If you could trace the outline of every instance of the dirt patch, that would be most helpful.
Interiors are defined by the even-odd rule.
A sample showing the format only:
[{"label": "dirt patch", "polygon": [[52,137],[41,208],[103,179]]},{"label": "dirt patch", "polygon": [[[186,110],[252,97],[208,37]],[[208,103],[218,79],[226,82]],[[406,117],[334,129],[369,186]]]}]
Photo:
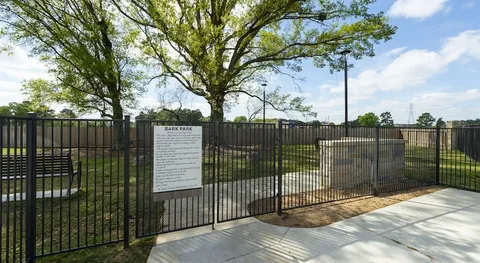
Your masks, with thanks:
[{"label": "dirt patch", "polygon": [[[391,205],[420,196],[438,191],[445,188],[445,187],[435,185],[382,194],[376,197],[372,196],[362,197],[310,206],[306,207],[284,210],[282,216],[278,216],[276,213],[272,213],[259,216],[255,218],[267,223],[280,226],[309,228],[314,227],[318,227],[328,225],[338,221],[373,211],[377,209]],[[271,204],[273,200],[269,199],[264,199],[255,201],[248,206],[251,211],[261,211],[260,209],[267,204]],[[287,197],[290,199],[302,198],[297,195]]]}]

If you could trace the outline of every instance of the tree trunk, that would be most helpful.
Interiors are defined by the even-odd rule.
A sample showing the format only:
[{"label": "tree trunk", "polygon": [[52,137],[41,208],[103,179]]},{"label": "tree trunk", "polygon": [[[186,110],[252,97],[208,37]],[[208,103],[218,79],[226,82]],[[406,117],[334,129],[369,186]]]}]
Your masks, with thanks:
[{"label": "tree trunk", "polygon": [[213,135],[216,133],[211,133],[212,135],[210,140],[212,145],[215,140],[215,144],[220,146],[225,146],[226,142],[224,136],[224,129],[223,125],[224,117],[224,113],[223,109],[224,99],[222,98],[223,99],[214,100],[209,102],[211,109],[210,121],[214,124],[216,131],[217,134],[216,139]]},{"label": "tree trunk", "polygon": [[112,150],[118,151],[123,149],[124,143],[123,144],[124,134],[124,122],[120,120],[122,120],[124,116],[123,115],[123,109],[121,105],[120,100],[120,99],[116,97],[112,99],[113,105],[113,120],[114,118],[113,125],[114,125],[113,129],[114,137],[113,146]]}]

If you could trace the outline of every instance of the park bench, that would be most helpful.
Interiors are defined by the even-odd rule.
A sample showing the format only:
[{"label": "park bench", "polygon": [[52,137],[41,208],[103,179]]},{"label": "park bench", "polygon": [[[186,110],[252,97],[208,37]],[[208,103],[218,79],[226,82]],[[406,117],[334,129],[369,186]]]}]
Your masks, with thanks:
[{"label": "park bench", "polygon": [[[36,179],[51,177],[68,177],[68,188],[66,189],[67,195],[71,194],[72,187],[75,177],[77,180],[77,186],[79,190],[81,186],[81,161],[76,162],[76,171],[74,168],[74,162],[73,162],[70,154],[65,155],[40,155],[36,157],[36,168],[35,173]],[[27,173],[27,156],[23,155],[15,155],[5,156],[5,155],[1,157],[1,180],[19,180],[26,179]],[[60,189],[61,193],[64,189]],[[21,193],[23,197],[25,193]],[[37,192],[37,195],[42,192]],[[56,197],[55,195],[50,197]]]}]

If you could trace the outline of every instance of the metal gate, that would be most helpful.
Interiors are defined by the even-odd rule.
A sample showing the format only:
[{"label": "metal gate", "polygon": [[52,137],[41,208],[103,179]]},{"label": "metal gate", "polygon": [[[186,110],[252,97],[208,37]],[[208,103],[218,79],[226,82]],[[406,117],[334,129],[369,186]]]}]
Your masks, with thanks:
[{"label": "metal gate", "polygon": [[[216,152],[208,149],[212,148],[210,144],[210,135],[215,132],[214,125],[208,122],[198,123],[163,121],[136,120],[136,138],[134,143],[135,151],[135,158],[132,163],[136,168],[136,202],[135,206],[136,224],[136,236],[140,237],[214,224],[215,179],[216,157]],[[203,151],[202,181],[203,185],[201,196],[190,197],[160,201],[154,201],[153,194],[153,138],[153,126],[182,126],[184,125],[195,126],[201,126],[203,130],[203,148],[208,150]]]},{"label": "metal gate", "polygon": [[217,149],[218,162],[217,163],[217,207],[216,212],[217,218],[217,222],[223,222],[257,215],[274,212],[275,210],[275,204],[277,173],[276,168],[276,149],[277,145],[275,124],[235,123],[222,123],[219,128],[218,136],[225,146],[220,145]]},{"label": "metal gate", "polygon": [[[136,236],[141,237],[150,235],[175,231],[243,218],[275,211],[276,167],[276,132],[274,124],[223,123],[216,125],[210,122],[184,122],[137,120],[136,124],[135,155],[133,162],[136,167]],[[184,125],[193,126],[201,126],[203,131],[202,182],[203,186],[201,196],[189,197],[159,201],[154,201],[153,192],[153,126],[182,126]]]}]

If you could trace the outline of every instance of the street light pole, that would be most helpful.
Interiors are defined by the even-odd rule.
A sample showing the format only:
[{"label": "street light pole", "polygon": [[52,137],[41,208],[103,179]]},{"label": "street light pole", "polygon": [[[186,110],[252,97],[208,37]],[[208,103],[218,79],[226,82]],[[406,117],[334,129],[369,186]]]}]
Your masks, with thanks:
[{"label": "street light pole", "polygon": [[348,120],[348,68],[347,55],[351,53],[351,50],[343,50],[343,51],[339,53],[344,56],[344,75],[345,95],[345,137],[348,137],[348,125],[349,127]]}]

